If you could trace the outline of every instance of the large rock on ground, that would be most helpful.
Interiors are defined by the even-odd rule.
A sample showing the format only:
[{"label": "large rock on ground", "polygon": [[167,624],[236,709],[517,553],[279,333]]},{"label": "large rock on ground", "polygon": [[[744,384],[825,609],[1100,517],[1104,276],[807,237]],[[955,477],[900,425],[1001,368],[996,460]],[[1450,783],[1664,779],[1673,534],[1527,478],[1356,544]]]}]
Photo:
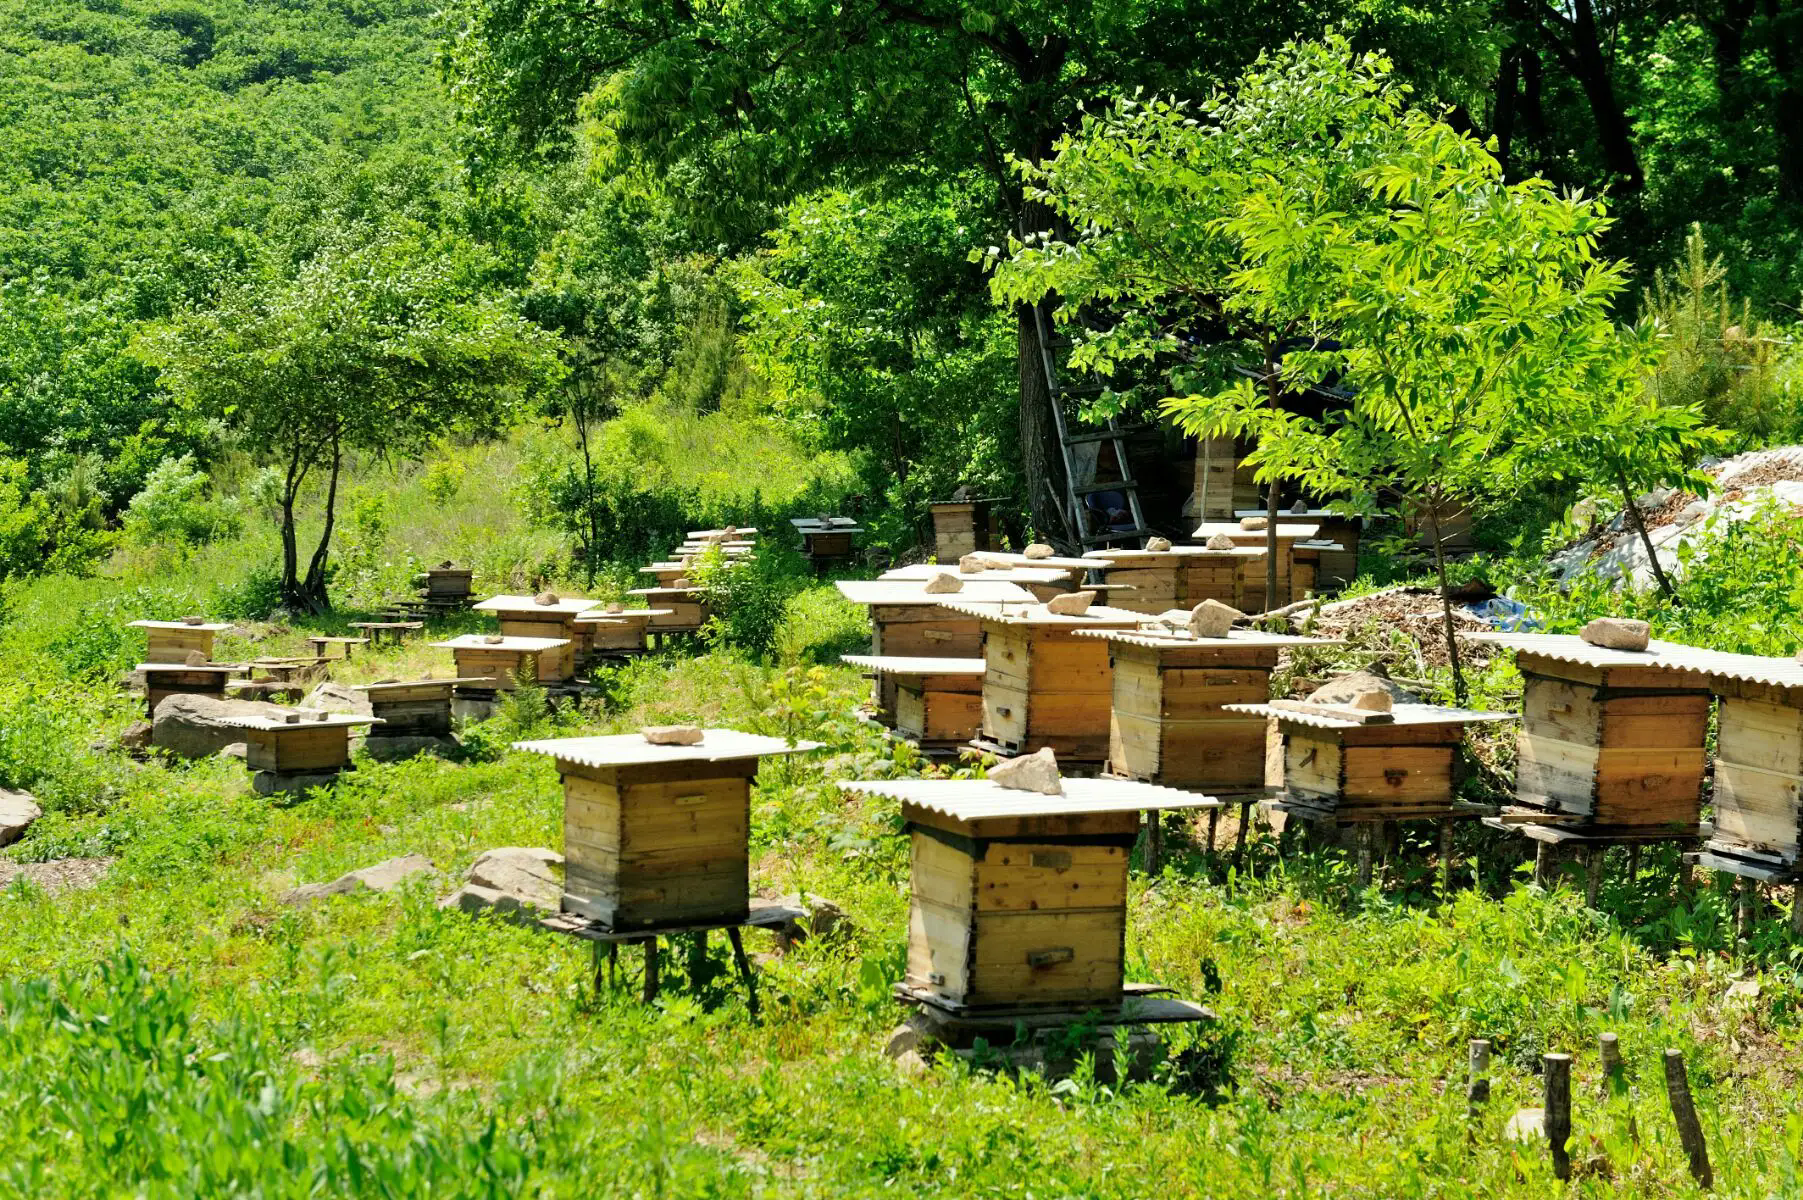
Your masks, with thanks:
[{"label": "large rock on ground", "polygon": [[1368,671],[1356,671],[1330,680],[1305,697],[1309,703],[1361,707],[1369,706],[1357,703],[1358,697],[1375,692],[1385,692],[1390,696],[1392,704],[1419,703],[1419,697],[1385,677]]},{"label": "large rock on ground", "polygon": [[276,705],[259,702],[223,699],[207,696],[178,694],[167,697],[158,704],[152,724],[151,745],[182,757],[197,758],[211,757],[230,745],[244,740],[244,729],[223,723],[224,718],[252,716],[279,716],[288,710]]},{"label": "large rock on ground", "polygon": [[283,895],[282,902],[291,906],[302,906],[331,896],[351,894],[364,891],[388,892],[397,888],[409,878],[435,872],[434,864],[423,855],[409,854],[348,873],[331,882],[305,885],[292,889]]},{"label": "large rock on ground", "polygon": [[0,789],[0,848],[19,841],[31,825],[43,815],[42,810],[30,793],[5,789]]},{"label": "large rock on ground", "polygon": [[404,761],[423,754],[446,758],[454,757],[462,751],[461,743],[453,736],[416,735],[370,736],[364,741],[364,748],[371,758],[379,762],[391,762]]},{"label": "large rock on ground", "polygon": [[328,681],[318,684],[301,703],[302,708],[359,716],[372,716],[373,712],[367,694],[344,685]]},{"label": "large rock on ground", "polygon": [[513,920],[526,922],[560,911],[563,890],[563,857],[549,849],[506,847],[485,852],[475,861],[463,886],[439,903],[443,909],[458,909],[473,914],[492,912]]},{"label": "large rock on ground", "polygon": [[782,907],[800,910],[806,915],[789,919],[775,930],[779,947],[786,951],[811,937],[825,937],[849,926],[847,914],[839,905],[824,897],[811,893],[792,893],[777,897],[773,903]]}]

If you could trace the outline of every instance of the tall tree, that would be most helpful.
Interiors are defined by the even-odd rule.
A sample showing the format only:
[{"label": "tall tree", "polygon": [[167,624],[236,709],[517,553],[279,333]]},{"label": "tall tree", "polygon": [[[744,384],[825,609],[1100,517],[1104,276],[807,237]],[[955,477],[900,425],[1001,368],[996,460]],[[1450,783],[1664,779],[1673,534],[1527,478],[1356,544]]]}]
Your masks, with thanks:
[{"label": "tall tree", "polygon": [[[831,182],[900,181],[941,172],[983,171],[994,189],[985,227],[971,230],[974,244],[1001,244],[1011,233],[1045,228],[1048,215],[1021,195],[1009,159],[1042,160],[1087,104],[1139,86],[1192,95],[1289,33],[1343,18],[1371,36],[1415,47],[1435,78],[1484,60],[1481,6],[1461,0],[1428,19],[1408,5],[1314,3],[1263,7],[1207,0],[1052,0],[1034,6],[996,0],[786,0],[765,5],[628,0],[458,0],[460,28],[449,55],[455,93],[488,151],[553,148],[568,138],[572,116],[591,98],[627,151],[670,172],[697,220],[745,240],[769,223],[768,205]],[[1060,469],[1053,446],[1053,422],[1033,308],[1015,304],[1022,469],[1035,523],[1048,536],[1062,532]]]}]

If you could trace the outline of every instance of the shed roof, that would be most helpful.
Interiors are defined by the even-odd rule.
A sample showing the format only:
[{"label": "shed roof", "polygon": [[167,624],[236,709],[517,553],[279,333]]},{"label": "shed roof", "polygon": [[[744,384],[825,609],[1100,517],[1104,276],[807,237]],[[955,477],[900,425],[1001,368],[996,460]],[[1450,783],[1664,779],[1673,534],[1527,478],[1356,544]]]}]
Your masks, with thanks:
[{"label": "shed roof", "polygon": [[1426,704],[1395,704],[1391,722],[1366,724],[1325,714],[1305,712],[1263,704],[1228,704],[1222,706],[1223,710],[1276,718],[1282,723],[1328,729],[1391,728],[1402,726],[1460,725],[1520,719],[1515,713],[1470,710]]},{"label": "shed roof", "polygon": [[954,612],[1011,625],[1074,629],[1095,628],[1136,628],[1145,618],[1144,614],[1104,605],[1093,605],[1082,615],[1063,615],[1051,613],[1044,603],[988,606],[961,601],[954,597],[952,603],[942,603],[942,607]]},{"label": "shed roof", "polygon": [[987,668],[983,658],[937,658],[921,656],[884,656],[842,655],[842,662],[879,674],[888,675],[937,675],[982,676]]},{"label": "shed roof", "polygon": [[1140,811],[1147,809],[1196,809],[1220,806],[1218,798],[1132,780],[1066,777],[1062,781],[1064,795],[1056,796],[1005,788],[987,779],[908,779],[869,781],[841,781],[839,787],[850,791],[890,797],[964,822],[990,818],[1068,816]]},{"label": "shed roof", "polygon": [[960,591],[952,593],[927,593],[924,581],[892,579],[837,581],[835,587],[852,603],[870,606],[943,606],[948,601],[982,605],[998,605],[1003,602],[1032,603],[1033,594],[1014,583],[965,578]]},{"label": "shed roof", "polygon": [[603,767],[686,761],[716,762],[805,752],[820,748],[820,743],[801,741],[791,743],[785,739],[741,732],[733,729],[704,729],[702,742],[692,745],[652,745],[640,733],[526,741],[513,743],[513,749],[541,754],[591,767]]},{"label": "shed roof", "polygon": [[475,611],[500,612],[521,612],[552,615],[569,615],[590,610],[599,602],[591,598],[571,597],[561,597],[552,604],[540,604],[533,596],[499,595],[481,601],[471,606]]},{"label": "shed roof", "polygon": [[489,642],[490,635],[470,633],[446,641],[431,643],[434,648],[490,650],[504,652],[541,652],[569,645],[571,639],[560,639],[507,635],[500,637],[499,641]]}]

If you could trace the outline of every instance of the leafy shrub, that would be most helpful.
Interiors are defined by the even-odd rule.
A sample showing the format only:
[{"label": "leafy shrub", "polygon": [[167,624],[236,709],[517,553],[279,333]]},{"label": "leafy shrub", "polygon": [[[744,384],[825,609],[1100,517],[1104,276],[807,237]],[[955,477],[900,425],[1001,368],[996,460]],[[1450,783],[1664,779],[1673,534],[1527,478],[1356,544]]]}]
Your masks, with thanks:
[{"label": "leafy shrub", "polygon": [[434,504],[442,506],[448,504],[456,498],[462,486],[467,471],[462,463],[454,459],[445,458],[434,461],[426,469],[423,475],[422,486],[427,496]]},{"label": "leafy shrub", "polygon": [[709,548],[697,562],[691,576],[696,586],[706,594],[713,615],[703,636],[712,643],[732,646],[761,661],[773,654],[784,624],[789,600],[800,590],[805,568],[796,554],[766,544],[747,557],[730,564],[718,548]]},{"label": "leafy shrub", "polygon": [[272,566],[256,567],[236,583],[219,587],[213,592],[210,615],[225,620],[267,620],[282,607],[280,572]]},{"label": "leafy shrub", "polygon": [[144,644],[144,632],[129,625],[138,619],[166,619],[192,607],[192,596],[176,589],[137,587],[79,607],[68,622],[44,646],[69,678],[108,683],[141,661]]},{"label": "leafy shrub", "polygon": [[47,517],[42,499],[31,493],[27,480],[27,465],[20,460],[0,458],[0,579],[33,572],[41,567],[44,547],[43,527]]},{"label": "leafy shrub", "polygon": [[170,543],[181,545],[201,544],[218,538],[235,536],[243,526],[235,502],[213,498],[210,479],[196,467],[191,454],[161,461],[149,474],[142,489],[131,499],[123,521],[128,537],[143,545]]}]

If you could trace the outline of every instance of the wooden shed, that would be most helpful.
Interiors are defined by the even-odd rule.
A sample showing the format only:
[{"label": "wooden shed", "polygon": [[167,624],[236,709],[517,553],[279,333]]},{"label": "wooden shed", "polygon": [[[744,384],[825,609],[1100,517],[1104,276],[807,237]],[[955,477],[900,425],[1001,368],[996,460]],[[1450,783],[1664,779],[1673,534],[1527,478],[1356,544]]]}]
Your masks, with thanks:
[{"label": "wooden shed", "polygon": [[1189,609],[1209,599],[1237,608],[1244,605],[1248,577],[1262,569],[1264,549],[1244,545],[1226,550],[1211,550],[1199,545],[1182,545],[1163,551],[1136,549],[1110,549],[1090,551],[1086,556],[1108,586],[1120,589],[1108,591],[1110,605],[1146,614],[1160,614],[1175,608]]},{"label": "wooden shed", "polygon": [[516,743],[515,749],[554,757],[563,785],[565,880],[562,908],[612,929],[654,930],[669,926],[737,925],[749,912],[749,797],[761,758],[816,750],[817,744],[708,728],[694,745],[653,745],[641,734],[572,738]]},{"label": "wooden shed", "polygon": [[450,640],[431,645],[453,651],[457,674],[462,677],[478,677],[488,680],[490,689],[504,691],[516,690],[522,678],[530,682],[544,681],[546,674],[541,660],[547,655],[560,662],[569,654],[569,639],[498,635],[466,634]]},{"label": "wooden shed", "polygon": [[950,603],[944,607],[956,614],[977,619],[982,630],[982,653],[985,663],[982,730],[975,746],[1007,757],[1051,747],[1062,760],[1099,766],[1108,758],[1113,691],[1107,643],[1077,635],[1084,630],[1138,628],[1144,616],[1125,610],[1096,605],[1080,616],[1053,614],[1043,604],[990,606]]},{"label": "wooden shed", "polygon": [[935,556],[940,563],[955,563],[965,555],[994,548],[996,538],[988,500],[953,501],[929,503],[934,532]]},{"label": "wooden shed", "polygon": [[1337,641],[1235,629],[1223,638],[1200,638],[1167,629],[1089,631],[1079,636],[1105,640],[1110,654],[1113,693],[1108,766],[1114,775],[1176,787],[1237,796],[1266,791],[1267,721],[1260,717],[1230,710],[1229,705],[1266,702],[1270,697],[1270,678],[1284,649],[1338,645]]},{"label": "wooden shed", "polygon": [[350,737],[352,729],[379,724],[379,718],[297,709],[278,716],[232,716],[221,718],[223,724],[245,730],[246,764],[251,770],[266,772],[276,777],[313,776],[339,773],[350,765]]},{"label": "wooden shed", "polygon": [[596,609],[598,602],[587,598],[558,596],[554,593],[544,593],[539,596],[497,595],[473,605],[476,611],[491,613],[497,618],[500,632],[509,637],[561,640],[566,645],[558,651],[542,653],[539,659],[539,681],[547,683],[564,682],[575,678],[581,637],[575,623],[577,616]]},{"label": "wooden shed", "polygon": [[154,720],[158,704],[170,695],[187,694],[224,698],[229,679],[236,675],[249,675],[251,667],[247,664],[147,662],[138,664],[135,669],[143,675],[146,689],[148,719]]},{"label": "wooden shed", "polygon": [[903,780],[842,783],[843,789],[900,799],[911,845],[911,894],[906,991],[909,997],[954,1011],[1026,1009],[1113,1010],[1123,1004],[1128,863],[1143,809],[1214,808],[1218,800],[1132,781],[1066,778],[1057,797],[1005,789],[988,780]]},{"label": "wooden shed", "polygon": [[[891,656],[844,656],[842,662],[860,668],[877,679],[877,720],[926,749],[949,749],[969,741],[981,730],[983,659]],[[886,695],[893,707],[884,709]]]},{"label": "wooden shed", "polygon": [[1284,741],[1284,774],[1278,809],[1311,820],[1351,823],[1430,819],[1480,815],[1456,801],[1455,760],[1466,728],[1473,724],[1516,720],[1512,713],[1486,712],[1424,704],[1396,704],[1391,712],[1353,715],[1338,706],[1283,702],[1229,705],[1229,711],[1276,720]]},{"label": "wooden shed", "polygon": [[174,621],[138,620],[130,623],[130,627],[145,629],[147,643],[145,661],[152,663],[186,663],[190,654],[197,652],[206,660],[212,660],[216,635],[231,628],[230,624],[207,622],[197,617]]},{"label": "wooden shed", "polygon": [[1503,819],[1529,823],[1542,821],[1581,828],[1589,836],[1695,836],[1698,829],[1711,703],[1710,652],[1654,640],[1644,652],[1596,647],[1573,635],[1496,633],[1465,635],[1471,640],[1514,649],[1523,681],[1523,722],[1518,742],[1517,809],[1504,812]]}]

